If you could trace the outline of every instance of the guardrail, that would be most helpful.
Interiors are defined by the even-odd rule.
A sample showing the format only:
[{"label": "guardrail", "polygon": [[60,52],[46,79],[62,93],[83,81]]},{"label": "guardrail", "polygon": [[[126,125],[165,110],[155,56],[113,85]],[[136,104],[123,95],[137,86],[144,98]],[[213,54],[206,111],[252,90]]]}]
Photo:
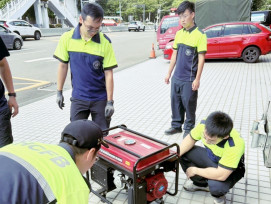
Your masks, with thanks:
[{"label": "guardrail", "polygon": [[[73,28],[51,28],[45,29],[47,28],[41,28],[42,36],[46,37],[49,36],[59,36],[63,34],[63,33],[68,31],[72,29]],[[100,30],[104,33],[117,32],[124,32],[128,31],[128,26],[103,26],[105,27],[101,27],[102,29]],[[145,29],[148,30],[154,30],[154,27],[152,26],[146,25]]]},{"label": "guardrail", "polygon": [[9,19],[10,17],[11,16],[26,4],[29,0],[13,0],[9,2],[1,9],[0,10],[0,18],[3,19]]},{"label": "guardrail", "polygon": [[43,37],[54,36],[59,36],[63,34],[63,33],[68,31],[72,29],[73,28],[40,28]]}]

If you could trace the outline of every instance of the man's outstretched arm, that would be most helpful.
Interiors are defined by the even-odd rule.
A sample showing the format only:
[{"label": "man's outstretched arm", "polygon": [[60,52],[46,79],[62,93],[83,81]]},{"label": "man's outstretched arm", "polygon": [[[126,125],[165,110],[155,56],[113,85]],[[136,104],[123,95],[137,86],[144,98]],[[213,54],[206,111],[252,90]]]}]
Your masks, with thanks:
[{"label": "man's outstretched arm", "polygon": [[[13,83],[12,76],[8,62],[4,57],[0,62],[0,74],[3,81],[8,92],[9,93],[15,93]],[[12,117],[14,117],[18,114],[19,110],[19,107],[17,103],[16,98],[15,96],[9,96],[8,103],[10,109],[12,113]]]}]

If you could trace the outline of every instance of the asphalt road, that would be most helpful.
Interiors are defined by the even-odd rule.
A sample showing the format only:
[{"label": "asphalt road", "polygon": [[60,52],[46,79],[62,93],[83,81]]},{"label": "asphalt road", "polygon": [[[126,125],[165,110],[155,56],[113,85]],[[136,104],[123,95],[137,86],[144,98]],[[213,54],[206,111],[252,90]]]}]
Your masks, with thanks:
[{"label": "asphalt road", "polygon": [[[52,57],[60,36],[56,36],[52,37],[44,37],[37,41],[30,39],[25,40],[22,50],[18,51],[10,50],[10,57],[7,58],[11,68],[12,72],[15,89],[17,93],[17,100],[20,107],[46,97],[56,94],[56,85],[58,61]],[[149,59],[152,43],[156,43],[156,33],[153,31],[137,32],[123,32],[107,33],[112,42],[119,67],[114,70],[116,72]],[[70,75],[69,73],[64,86],[64,90],[71,89]],[[162,54],[162,52],[156,50],[156,55]]]}]

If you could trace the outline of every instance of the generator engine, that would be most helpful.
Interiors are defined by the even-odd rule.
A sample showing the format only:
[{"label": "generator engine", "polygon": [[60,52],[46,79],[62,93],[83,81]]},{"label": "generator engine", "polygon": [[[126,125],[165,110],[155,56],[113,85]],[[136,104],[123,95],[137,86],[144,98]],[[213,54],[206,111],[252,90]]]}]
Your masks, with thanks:
[{"label": "generator engine", "polygon": [[168,185],[168,183],[163,173],[161,172],[159,172],[159,173],[153,176],[148,177],[146,178],[147,186],[147,201],[151,201],[162,198],[166,193]]},{"label": "generator engine", "polygon": [[[109,144],[109,149],[102,146],[98,154],[98,160],[91,169],[91,179],[102,187],[97,190],[91,190],[94,194],[100,197],[102,201],[111,204],[111,202],[106,199],[106,194],[111,191],[116,189],[121,190],[126,190],[128,193],[128,204],[147,204],[156,200],[159,203],[163,203],[163,195],[168,194],[173,196],[177,194],[178,190],[179,164],[179,146],[176,144],[168,145],[168,144],[126,128],[124,125],[119,125],[103,131],[109,132],[108,131],[119,128],[123,131],[104,137],[104,140]],[[175,192],[168,192],[168,182],[164,173],[171,171],[175,173]]]},{"label": "generator engine", "polygon": [[124,174],[117,170],[115,170],[113,175],[114,179],[114,183],[116,187],[116,188],[121,189],[127,189],[129,185],[130,186],[131,184],[131,179],[127,176],[124,175]]}]

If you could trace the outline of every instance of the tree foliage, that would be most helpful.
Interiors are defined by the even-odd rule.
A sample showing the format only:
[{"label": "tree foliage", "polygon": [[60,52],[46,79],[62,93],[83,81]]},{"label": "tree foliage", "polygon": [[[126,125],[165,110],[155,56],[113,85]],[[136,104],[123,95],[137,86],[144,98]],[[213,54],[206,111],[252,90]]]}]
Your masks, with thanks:
[{"label": "tree foliage", "polygon": [[[172,4],[173,8],[177,8],[180,4],[181,3],[186,0],[174,0]],[[196,2],[196,0],[189,0],[192,2]]]},{"label": "tree foliage", "polygon": [[271,10],[271,0],[265,0],[263,6],[262,5],[261,10]]},{"label": "tree foliage", "polygon": [[128,20],[128,16],[133,16],[135,20],[143,20],[143,11],[144,11],[143,7],[145,6],[145,18],[151,18],[148,20],[154,21],[156,18],[158,9],[161,9],[161,14],[164,15],[169,13],[170,12],[170,8],[172,8],[172,4],[174,0],[96,0],[96,2],[100,4],[104,9],[106,17],[107,16],[119,16],[120,6],[121,3],[121,14],[122,18],[126,21]]},{"label": "tree foliage", "polygon": [[261,9],[264,5],[266,0],[253,0],[252,3],[252,11],[254,11],[261,10]]},{"label": "tree foliage", "polygon": [[2,9],[7,3],[11,1],[12,0],[1,0],[0,3],[0,9]]}]

